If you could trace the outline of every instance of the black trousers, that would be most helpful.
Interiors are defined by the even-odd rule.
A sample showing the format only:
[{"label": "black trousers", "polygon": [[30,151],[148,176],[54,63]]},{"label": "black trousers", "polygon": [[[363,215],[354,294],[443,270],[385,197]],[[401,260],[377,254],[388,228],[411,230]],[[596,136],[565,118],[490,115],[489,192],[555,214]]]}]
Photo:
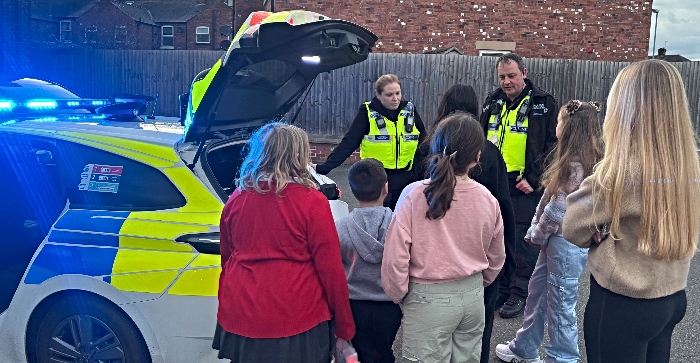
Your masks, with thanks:
[{"label": "black trousers", "polygon": [[504,272],[501,272],[491,285],[484,288],[485,321],[484,331],[483,333],[480,363],[489,363],[490,353],[491,353],[490,342],[493,328],[496,302],[499,292],[498,280]]},{"label": "black trousers", "polygon": [[387,173],[388,183],[388,194],[384,201],[383,205],[394,210],[403,189],[409,184],[415,181],[414,172],[413,170],[395,170],[385,169]]},{"label": "black trousers", "polygon": [[654,299],[636,299],[614,293],[600,286],[591,275],[590,295],[584,314],[584,336],[588,361],[590,363],[666,363],[670,361],[671,339],[673,330],[685,315],[687,304],[685,289],[668,296]]},{"label": "black trousers", "polygon": [[391,301],[382,301],[350,300],[351,307],[356,327],[356,332],[354,337],[352,343],[358,354],[358,360],[363,363],[395,363],[392,346],[401,323],[402,313],[400,307]]},{"label": "black trousers", "polygon": [[[503,269],[504,273],[499,281],[499,286],[500,294],[507,295],[525,300],[528,294],[528,284],[539,255],[539,249],[528,244],[524,239],[533,217],[542,194],[537,191],[529,194],[525,194],[516,188],[516,178],[517,174],[509,173],[508,179],[509,185],[509,190],[513,207],[515,226],[515,244],[513,253],[515,259],[506,259]],[[512,276],[509,282],[508,276]]]}]

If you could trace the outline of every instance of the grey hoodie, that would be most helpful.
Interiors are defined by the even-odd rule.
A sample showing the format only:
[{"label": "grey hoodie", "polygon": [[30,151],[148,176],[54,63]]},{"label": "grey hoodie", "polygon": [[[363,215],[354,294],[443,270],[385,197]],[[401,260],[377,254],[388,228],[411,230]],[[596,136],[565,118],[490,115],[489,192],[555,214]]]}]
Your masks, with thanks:
[{"label": "grey hoodie", "polygon": [[391,301],[384,291],[381,284],[381,264],[383,255],[385,236],[392,217],[392,210],[386,207],[366,207],[364,208],[356,208],[346,217],[336,222],[336,226],[340,240],[342,259],[349,286],[349,298],[354,300]]}]

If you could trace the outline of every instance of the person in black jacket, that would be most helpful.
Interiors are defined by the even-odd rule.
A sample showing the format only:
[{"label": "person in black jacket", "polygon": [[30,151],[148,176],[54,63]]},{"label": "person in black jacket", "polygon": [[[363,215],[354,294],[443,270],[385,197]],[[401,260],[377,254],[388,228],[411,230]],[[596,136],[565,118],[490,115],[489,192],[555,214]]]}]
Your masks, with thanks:
[{"label": "person in black jacket", "polygon": [[[486,187],[497,200],[499,204],[504,225],[504,239],[506,254],[506,263],[514,264],[514,245],[515,225],[509,190],[505,164],[499,151],[493,143],[487,142],[482,150],[479,163],[475,168],[475,173],[472,178]],[[456,111],[470,112],[477,120],[479,116],[479,108],[477,98],[474,89],[470,86],[462,84],[455,84],[446,91],[439,104],[437,117],[431,126],[429,134],[432,135],[432,130],[448,115]],[[489,363],[490,343],[494,316],[499,288],[498,277],[494,283],[484,288],[485,320],[480,363]],[[429,152],[429,141],[432,137],[427,137],[425,142],[419,145],[419,159],[425,160]],[[426,172],[426,167],[423,163],[416,168],[419,176],[424,176]],[[499,276],[505,274],[503,269]]]},{"label": "person in black jacket", "polygon": [[323,164],[313,165],[317,172],[324,175],[343,163],[356,149],[360,146],[360,158],[375,158],[384,165],[388,178],[388,194],[384,202],[385,206],[389,207],[393,210],[404,187],[416,180],[414,166],[421,161],[414,160],[418,145],[425,139],[425,127],[415,107],[412,103],[402,99],[400,80],[393,74],[380,76],[374,84],[375,96],[372,101],[363,103],[359,108],[356,116],[340,143],[331,153]]},{"label": "person in black jacket", "polygon": [[503,156],[508,174],[508,182],[515,219],[515,263],[507,260],[504,267],[505,273],[499,282],[500,290],[498,300],[504,303],[498,313],[504,318],[512,318],[521,314],[524,309],[528,291],[528,284],[538,257],[539,249],[525,242],[524,237],[530,225],[542,192],[539,187],[546,157],[556,140],[556,130],[558,108],[554,97],[537,87],[527,78],[527,71],[521,57],[514,53],[508,53],[499,57],[496,64],[500,87],[490,94],[484,103],[480,120],[488,139],[495,144]]}]

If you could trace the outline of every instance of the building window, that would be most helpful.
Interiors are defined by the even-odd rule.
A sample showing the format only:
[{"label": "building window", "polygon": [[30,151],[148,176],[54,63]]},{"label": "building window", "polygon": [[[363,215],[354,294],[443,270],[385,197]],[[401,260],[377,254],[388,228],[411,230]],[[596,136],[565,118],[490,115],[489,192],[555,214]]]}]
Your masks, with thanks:
[{"label": "building window", "polygon": [[70,41],[72,30],[72,22],[69,20],[64,20],[60,21],[60,40],[63,41]]},{"label": "building window", "polygon": [[489,41],[476,41],[475,47],[479,52],[479,56],[498,56],[512,52],[514,52],[517,46],[516,42]]},{"label": "building window", "polygon": [[512,51],[506,50],[479,50],[479,56],[493,56],[497,57],[511,52]]},{"label": "building window", "polygon": [[98,39],[97,32],[97,26],[92,25],[94,26],[89,26],[85,27],[85,42],[88,43],[97,43]]},{"label": "building window", "polygon": [[115,43],[124,43],[126,42],[127,34],[126,26],[116,26],[115,29]]},{"label": "building window", "polygon": [[164,48],[174,48],[174,39],[173,26],[163,26],[161,27],[162,37],[162,42],[161,47]]},{"label": "building window", "polygon": [[210,36],[209,27],[205,27],[204,26],[200,27],[196,27],[196,43],[201,44],[209,44],[210,42]]}]

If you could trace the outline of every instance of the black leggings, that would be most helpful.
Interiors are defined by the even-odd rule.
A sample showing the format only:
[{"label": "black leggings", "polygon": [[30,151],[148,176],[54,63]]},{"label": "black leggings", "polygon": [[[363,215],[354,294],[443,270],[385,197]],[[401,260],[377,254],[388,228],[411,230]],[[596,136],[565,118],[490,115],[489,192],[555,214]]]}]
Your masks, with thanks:
[{"label": "black leggings", "polygon": [[591,275],[590,296],[584,313],[584,336],[588,363],[666,363],[670,361],[671,339],[674,328],[684,317],[687,304],[685,289],[668,296],[654,299],[636,299],[614,293],[600,286]]}]

